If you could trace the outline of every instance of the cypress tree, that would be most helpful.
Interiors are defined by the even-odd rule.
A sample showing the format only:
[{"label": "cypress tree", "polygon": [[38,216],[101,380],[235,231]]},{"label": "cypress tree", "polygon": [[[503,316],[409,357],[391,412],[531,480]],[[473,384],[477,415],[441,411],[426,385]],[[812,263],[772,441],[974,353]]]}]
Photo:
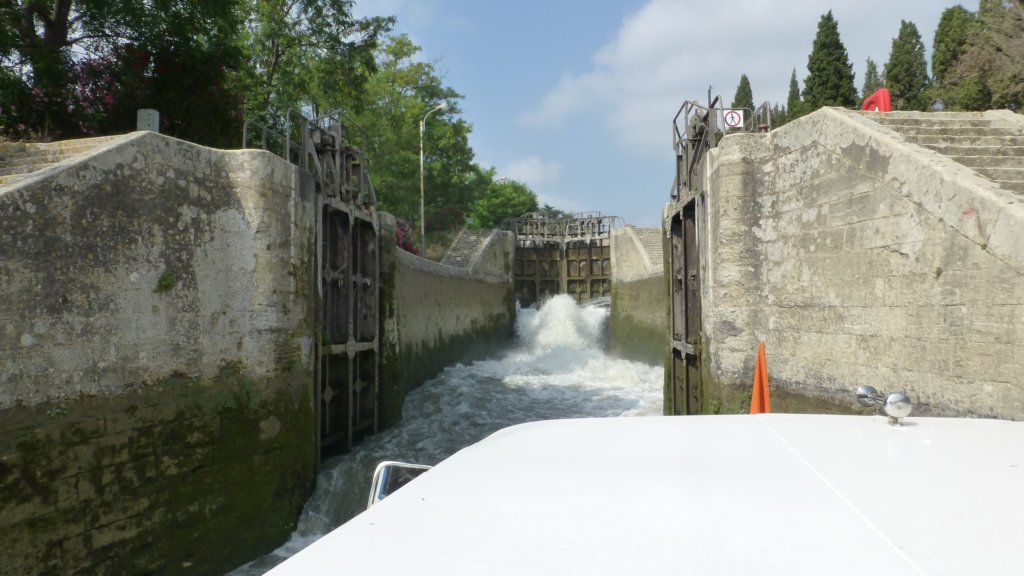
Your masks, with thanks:
[{"label": "cypress tree", "polygon": [[892,98],[893,108],[897,110],[914,110],[923,111],[927,109],[929,104],[927,93],[929,82],[923,42],[914,23],[901,20],[901,24],[898,36],[893,40],[890,56],[885,68],[885,76]]},{"label": "cypress tree", "polygon": [[854,83],[854,73],[845,47],[840,38],[837,22],[830,11],[821,17],[808,61],[809,74],[805,80],[803,92],[803,99],[806,109],[805,114],[824,106],[854,107],[857,103],[857,93]]},{"label": "cypress tree", "polygon": [[787,101],[785,109],[787,122],[798,118],[804,114],[803,109],[803,103],[801,98],[800,89],[797,78],[795,68],[794,68],[791,76]]},{"label": "cypress tree", "polygon": [[1020,0],[981,0],[976,20],[968,29],[965,46],[956,63],[946,71],[941,98],[954,109],[981,110],[996,108],[1024,111],[1024,3]]},{"label": "cypress tree", "polygon": [[877,65],[871,58],[867,58],[866,65],[865,78],[861,96],[866,99],[869,96],[885,85],[883,80],[879,73]]},{"label": "cypress tree", "polygon": [[786,109],[776,102],[773,107],[772,116],[772,126],[775,127],[782,126],[788,121],[788,117]]},{"label": "cypress tree", "polygon": [[964,50],[969,30],[975,20],[976,15],[958,4],[945,10],[941,17],[934,36],[932,55],[932,75],[935,86],[941,86],[945,79],[946,73],[956,62]]},{"label": "cypress tree", "polygon": [[733,100],[731,106],[733,108],[744,108],[753,111],[754,109],[754,103],[751,86],[748,77],[744,74],[742,74]]}]

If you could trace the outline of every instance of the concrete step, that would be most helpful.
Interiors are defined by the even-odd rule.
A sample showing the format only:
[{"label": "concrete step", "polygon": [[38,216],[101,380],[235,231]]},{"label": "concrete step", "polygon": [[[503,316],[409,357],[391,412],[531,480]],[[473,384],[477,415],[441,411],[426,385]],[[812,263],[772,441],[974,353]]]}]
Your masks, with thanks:
[{"label": "concrete step", "polygon": [[931,126],[888,126],[892,129],[906,136],[977,137],[988,137],[1021,136],[1015,129],[1008,127],[952,127],[939,125]]},{"label": "concrete step", "polygon": [[950,157],[963,156],[1011,157],[1015,157],[1020,158],[1024,157],[1024,146],[957,146],[929,145],[928,148]]},{"label": "concrete step", "polygon": [[1024,168],[1018,167],[1011,168],[1003,167],[991,167],[987,168],[973,168],[980,174],[994,181],[1003,182],[1015,182],[1020,181],[1024,182]]},{"label": "concrete step", "polygon": [[6,169],[28,165],[53,164],[76,156],[79,154],[65,153],[50,152],[44,153],[21,154],[14,156],[8,156],[6,160],[0,160],[0,172]]},{"label": "concrete step", "polygon": [[16,142],[0,141],[0,159],[8,155],[9,155],[22,153],[28,149],[28,143]]},{"label": "concrete step", "polygon": [[958,130],[973,133],[986,130],[1003,130],[1013,134],[1018,134],[1011,127],[994,125],[990,120],[959,120],[952,119],[938,121],[916,120],[893,120],[879,123],[898,132],[912,134],[926,134],[932,132],[944,132],[952,130]]},{"label": "concrete step", "polygon": [[880,116],[872,119],[880,123],[894,129],[901,128],[938,127],[971,129],[969,128],[988,128],[993,126],[992,121],[988,119],[953,117],[940,117],[914,118],[892,117]]},{"label": "concrete step", "polygon": [[51,166],[56,163],[43,162],[45,163],[29,163],[16,166],[0,166],[0,175],[25,175],[30,174]]},{"label": "concrete step", "polygon": [[19,179],[25,175],[44,169],[58,163],[87,153],[104,144],[123,137],[121,136],[103,136],[98,137],[43,143],[13,142],[0,142],[0,177],[18,176],[20,178],[10,178],[0,181],[1,186]]},{"label": "concrete step", "polygon": [[1005,189],[1013,192],[1019,195],[1024,196],[1024,180],[1016,181],[998,181],[994,181]]},{"label": "concrete step", "polygon": [[926,147],[939,146],[978,146],[1009,147],[1024,146],[1024,136],[941,136],[927,135],[917,136],[907,135],[906,138],[910,141]]},{"label": "concrete step", "polygon": [[966,156],[947,156],[951,159],[965,166],[976,168],[1024,168],[1024,156],[991,156],[970,155]]},{"label": "concrete step", "polygon": [[40,145],[28,146],[19,150],[0,153],[0,160],[10,161],[22,158],[49,157],[53,157],[58,156],[65,157],[87,153],[97,148],[100,145],[94,144],[72,144],[58,143],[62,145]]},{"label": "concrete step", "polygon": [[0,175],[0,187],[1,187],[9,183],[14,182],[21,179],[27,175],[18,174],[20,175]]},{"label": "concrete step", "polygon": [[450,266],[461,268],[469,268],[473,259],[483,246],[490,238],[493,232],[492,230],[472,230],[464,229],[453,242],[451,246],[440,263]]}]

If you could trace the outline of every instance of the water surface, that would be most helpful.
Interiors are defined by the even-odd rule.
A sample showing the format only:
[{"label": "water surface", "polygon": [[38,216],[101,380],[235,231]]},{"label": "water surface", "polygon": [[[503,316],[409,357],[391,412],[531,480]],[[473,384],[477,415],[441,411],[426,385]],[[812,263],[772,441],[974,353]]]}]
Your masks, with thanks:
[{"label": "water surface", "polygon": [[291,540],[274,552],[232,572],[231,576],[258,576],[365,509],[372,473],[377,463],[386,459],[434,465],[448,456],[502,428],[530,421],[564,418],[657,415],[662,411],[662,368],[608,357],[602,349],[602,334],[609,310],[601,306],[579,306],[569,297],[564,295],[551,298],[540,310],[522,309],[516,319],[516,346],[500,359],[452,366],[408,395],[403,408],[403,421],[397,426],[367,439],[350,453],[324,462],[319,473],[315,492],[306,505]]}]

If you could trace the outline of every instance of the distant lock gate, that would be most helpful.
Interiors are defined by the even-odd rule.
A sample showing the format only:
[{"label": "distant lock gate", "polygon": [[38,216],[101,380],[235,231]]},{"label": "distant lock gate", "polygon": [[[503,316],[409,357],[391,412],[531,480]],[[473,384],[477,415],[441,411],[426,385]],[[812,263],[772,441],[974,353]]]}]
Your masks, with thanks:
[{"label": "distant lock gate", "polygon": [[516,296],[521,306],[531,306],[557,294],[570,294],[578,303],[611,295],[611,259],[610,237],[612,228],[620,219],[595,213],[583,213],[567,218],[551,218],[538,214],[527,214],[520,218],[505,221],[504,226],[515,234],[515,248],[513,274]]}]

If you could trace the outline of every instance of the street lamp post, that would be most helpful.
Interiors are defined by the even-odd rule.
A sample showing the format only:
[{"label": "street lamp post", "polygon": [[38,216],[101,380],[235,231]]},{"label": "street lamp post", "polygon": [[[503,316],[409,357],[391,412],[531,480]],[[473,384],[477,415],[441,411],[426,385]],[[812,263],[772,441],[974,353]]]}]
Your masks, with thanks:
[{"label": "street lamp post", "polygon": [[424,165],[424,149],[423,140],[425,128],[425,122],[428,116],[434,112],[447,108],[447,102],[442,102],[427,112],[420,121],[419,129],[420,143],[420,189],[421,194],[420,203],[421,248],[424,258],[426,254],[425,235],[425,206]]}]

